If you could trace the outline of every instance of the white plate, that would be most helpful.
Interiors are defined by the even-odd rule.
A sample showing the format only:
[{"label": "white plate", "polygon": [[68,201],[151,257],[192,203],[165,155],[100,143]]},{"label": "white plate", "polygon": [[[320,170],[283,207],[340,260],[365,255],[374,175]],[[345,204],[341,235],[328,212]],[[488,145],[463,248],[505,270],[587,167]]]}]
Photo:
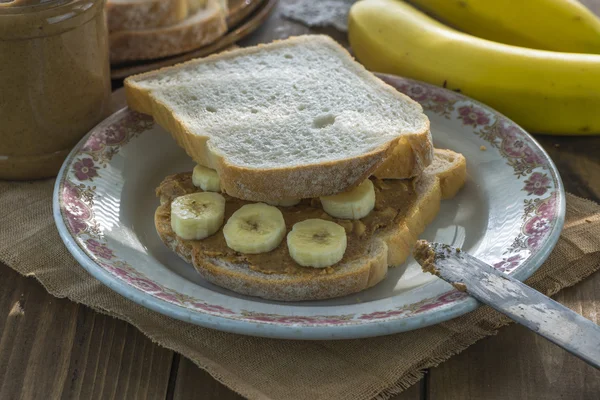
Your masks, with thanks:
[{"label": "white plate", "polygon": [[[158,201],[153,192],[163,178],[172,173],[191,170],[193,164],[167,133],[147,117],[124,108],[105,120],[84,138],[65,161],[56,184],[54,196],[54,216],[61,236],[68,248],[85,269],[116,292],[155,311],[199,325],[242,334],[280,338],[315,339],[359,338],[412,330],[456,317],[477,308],[478,302],[428,274],[424,274],[411,258],[406,268],[392,269],[381,284],[358,294],[332,300],[294,303],[279,303],[240,295],[205,282],[193,269],[164,246],[155,232],[153,217]],[[398,77],[382,76],[389,83],[421,103],[429,117],[436,147],[447,148],[463,153],[467,158],[468,182],[455,199],[444,201],[438,216],[421,237],[457,246],[521,280],[533,273],[547,257],[558,239],[564,221],[565,199],[559,175],[549,157],[529,135],[514,123],[488,107],[451,91]]]}]

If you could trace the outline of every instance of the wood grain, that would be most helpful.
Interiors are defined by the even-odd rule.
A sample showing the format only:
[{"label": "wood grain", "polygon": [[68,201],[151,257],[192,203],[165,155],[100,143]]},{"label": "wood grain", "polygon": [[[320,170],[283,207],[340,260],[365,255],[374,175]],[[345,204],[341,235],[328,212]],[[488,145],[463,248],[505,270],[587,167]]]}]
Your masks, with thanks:
[{"label": "wood grain", "polygon": [[239,400],[244,398],[242,397],[214,379],[206,372],[197,367],[193,362],[184,357],[180,357],[177,376],[174,393],[173,400],[217,399],[224,400]]},{"label": "wood grain", "polygon": [[[444,399],[497,400],[495,399],[594,400],[600,398],[600,372],[541,337],[519,325],[512,325],[501,330],[498,335],[481,341],[431,371],[431,376],[427,398],[433,400]],[[595,322],[600,324],[600,274],[598,272],[578,285],[559,292],[555,299],[565,305]]]},{"label": "wood grain", "polygon": [[[53,298],[33,279],[22,277],[0,263],[0,399],[55,399],[213,399],[236,400],[241,398],[188,360],[152,343],[133,327],[121,321],[101,315],[67,300]],[[501,330],[498,336],[485,339],[431,371],[426,379],[391,399],[398,400],[437,399],[448,400],[547,399],[600,399],[600,373],[579,360],[522,327],[514,325]],[[600,137],[562,137],[536,136],[537,140],[544,146],[558,167],[567,191],[600,202]],[[238,44],[245,46],[307,33],[327,33],[344,45],[348,45],[345,35],[333,29],[310,29],[301,24],[284,19],[280,12],[283,5],[300,0],[281,0],[263,26]],[[600,322],[600,272],[585,281],[558,294],[556,299],[596,322]],[[594,11],[600,14],[600,0],[583,0]]]},{"label": "wood grain", "polygon": [[550,156],[560,172],[566,190],[581,197],[600,203],[600,136],[588,137],[558,137],[552,136],[534,135]]},{"label": "wood grain", "polygon": [[422,395],[424,386],[421,382],[414,385],[402,392],[398,394],[391,397],[390,400],[421,400],[423,399]]},{"label": "wood grain", "polygon": [[8,267],[0,264],[0,280],[2,288],[0,292],[0,399],[56,399],[164,399],[167,391],[173,353],[154,344],[135,328],[124,322],[98,313],[65,299],[57,299],[48,294],[40,284],[31,278],[22,277]]}]

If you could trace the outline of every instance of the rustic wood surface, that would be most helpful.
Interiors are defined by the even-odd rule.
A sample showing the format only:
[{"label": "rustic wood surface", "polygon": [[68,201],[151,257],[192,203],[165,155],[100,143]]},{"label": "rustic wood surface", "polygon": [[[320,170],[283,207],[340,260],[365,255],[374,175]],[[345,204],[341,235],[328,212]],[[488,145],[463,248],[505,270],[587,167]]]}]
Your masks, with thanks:
[{"label": "rustic wood surface", "polygon": [[[34,279],[22,277],[0,263],[0,399],[52,399],[56,398],[83,399],[239,399],[241,398],[183,357],[154,344],[136,329],[124,322],[97,313],[84,306],[50,296]],[[520,326],[510,325],[496,336],[482,340],[438,367],[430,370],[422,381],[393,399],[399,400],[437,399],[450,400],[543,399],[600,399],[600,372]],[[543,145],[557,165],[567,191],[600,203],[600,137],[581,138],[537,136],[537,140]],[[557,294],[558,301],[600,324],[600,272],[584,281]],[[310,29],[300,24],[285,20],[279,14],[280,5],[268,22],[240,44],[244,46],[311,32],[327,33],[347,46],[345,35],[329,29]],[[600,15],[600,0],[584,0],[585,4]]]}]

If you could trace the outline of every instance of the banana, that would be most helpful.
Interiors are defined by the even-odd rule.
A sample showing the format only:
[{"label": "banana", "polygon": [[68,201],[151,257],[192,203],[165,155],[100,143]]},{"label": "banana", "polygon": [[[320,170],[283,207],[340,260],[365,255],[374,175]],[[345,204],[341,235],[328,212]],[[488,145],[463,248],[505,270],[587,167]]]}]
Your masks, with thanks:
[{"label": "banana", "polygon": [[373,210],[375,203],[375,193],[373,184],[368,178],[365,181],[350,191],[330,196],[325,196],[320,198],[323,209],[332,217],[344,219],[359,219],[365,217]]},{"label": "banana", "polygon": [[523,1],[503,0],[409,0],[415,5],[445,22],[467,33],[486,39],[513,45],[538,49],[578,53],[600,53],[600,19],[578,1],[570,0],[529,0]]},{"label": "banana", "polygon": [[294,206],[300,203],[301,199],[289,198],[287,199],[280,200],[274,201],[269,201],[267,202],[269,205],[285,207],[289,207]]},{"label": "banana", "polygon": [[347,245],[346,231],[343,227],[333,222],[320,219],[308,219],[295,224],[287,236],[287,243],[290,255],[299,265],[307,267],[324,268],[332,265],[338,262],[343,258]]},{"label": "banana", "polygon": [[281,211],[275,207],[262,203],[244,205],[231,215],[223,229],[223,232],[227,245],[232,249],[241,253],[254,254],[268,252],[276,248],[281,242],[285,236],[286,228],[285,222]]},{"label": "banana", "polygon": [[199,187],[204,191],[215,192],[220,192],[220,179],[216,171],[212,169],[205,167],[201,165],[196,165],[193,170],[192,179],[194,186]]},{"label": "banana", "polygon": [[174,232],[183,239],[190,240],[200,240],[212,235],[217,232],[223,223],[225,208],[225,198],[218,193],[200,192],[177,197],[171,204],[171,225]]},{"label": "banana", "polygon": [[443,25],[401,1],[389,0],[364,0],[353,4],[349,16],[349,39],[355,55],[368,69],[400,75],[460,91],[495,108],[530,131],[553,134],[583,134],[600,133],[600,55],[563,53],[529,49],[492,42],[461,33]]}]

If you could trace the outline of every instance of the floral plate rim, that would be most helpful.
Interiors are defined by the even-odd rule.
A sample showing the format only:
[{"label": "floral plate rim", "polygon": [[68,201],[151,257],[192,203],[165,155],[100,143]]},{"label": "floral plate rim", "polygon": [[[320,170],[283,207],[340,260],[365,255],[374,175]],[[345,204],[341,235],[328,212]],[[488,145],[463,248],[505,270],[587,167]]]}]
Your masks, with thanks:
[{"label": "floral plate rim", "polygon": [[[445,321],[477,308],[478,302],[461,292],[450,291],[412,306],[356,315],[331,315],[287,316],[246,312],[237,313],[219,305],[179,297],[171,291],[137,275],[134,268],[121,265],[111,259],[111,251],[93,236],[86,237],[94,228],[89,226],[83,228],[85,240],[80,237],[80,231],[74,233],[71,219],[63,198],[68,191],[89,190],[83,182],[73,189],[71,180],[84,182],[93,180],[101,169],[120,148],[153,124],[149,119],[124,108],[106,119],[87,134],[73,150],[65,161],[56,182],[54,194],[54,215],[59,232],[68,249],[88,272],[112,289],[124,296],[155,311],[189,322],[231,332],[279,338],[297,338],[312,339],[352,338],[373,336],[411,330]],[[531,219],[539,218],[537,209],[550,202],[554,207],[545,207],[552,212],[547,231],[538,238],[544,245],[524,260],[506,257],[504,265],[497,266],[510,274],[522,280],[531,275],[549,255],[557,241],[564,222],[565,205],[563,188],[558,171],[545,151],[529,134],[495,110],[465,96],[433,85],[388,75],[379,75],[386,81],[417,100],[427,109],[443,114],[448,112],[448,104],[464,102],[470,105],[459,108],[458,115],[464,125],[483,126],[480,136],[494,146],[504,146],[503,138],[499,143],[495,142],[503,124],[518,138],[525,138],[525,149],[511,145],[505,150],[516,157],[509,160],[516,172],[529,177],[523,190],[530,190],[532,194],[546,194],[547,175],[536,172],[522,160],[532,159],[533,165],[540,165],[550,173],[554,189],[549,197],[539,200],[527,214],[532,213]],[[107,141],[108,133],[100,134],[120,119],[129,118],[139,127],[116,138],[114,133]],[[526,235],[514,246],[525,246],[531,238]],[[105,140],[98,148],[94,147],[100,139]],[[442,282],[431,282],[425,286],[440,284]],[[492,115],[496,122],[489,124]],[[520,261],[527,261],[519,269]],[[89,224],[87,216],[82,223]],[[93,196],[93,192],[81,196]]]}]

